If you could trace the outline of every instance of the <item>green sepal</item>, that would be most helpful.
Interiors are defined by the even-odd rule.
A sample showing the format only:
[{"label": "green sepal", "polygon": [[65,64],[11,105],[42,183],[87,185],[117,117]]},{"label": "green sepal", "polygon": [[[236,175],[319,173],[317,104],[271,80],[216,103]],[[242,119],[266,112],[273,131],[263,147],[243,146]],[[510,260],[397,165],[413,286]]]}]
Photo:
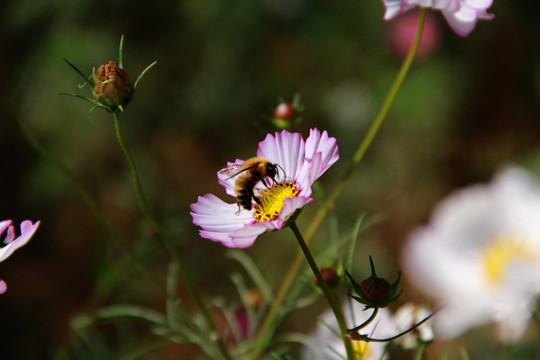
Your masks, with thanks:
[{"label": "green sepal", "polygon": [[[361,288],[360,284],[358,284],[350,274],[348,271],[345,271],[346,274],[349,279],[354,290],[357,294],[360,294],[361,290]],[[357,300],[358,301],[364,303],[363,301]],[[364,299],[361,297],[359,297],[359,299]],[[355,297],[351,295],[351,297],[352,297],[354,298]]]},{"label": "green sepal", "polygon": [[154,66],[157,62],[158,61],[154,61],[145,68],[140,74],[137,78],[134,84],[133,88],[134,90],[137,86],[137,85],[142,78],[148,70]]},{"label": "green sepal", "polygon": [[291,226],[289,225],[293,223],[294,223],[297,218],[301,212],[303,210],[301,209],[296,209],[296,210],[285,222],[283,228]]},{"label": "green sepal", "polygon": [[293,107],[297,113],[297,115],[299,118],[302,114],[304,110],[304,106],[301,102],[301,94],[297,92],[297,93],[294,94],[293,97],[291,104],[293,105]]},{"label": "green sepal", "polygon": [[[73,69],[85,80],[85,83],[88,83],[92,91],[93,91],[94,87],[93,79],[92,76],[88,76],[88,77],[77,67],[66,59],[64,58],[63,60]],[[83,84],[82,86],[78,86],[81,88],[85,85]]]},{"label": "green sepal", "polygon": [[119,52],[118,61],[118,65],[120,69],[123,69],[123,48],[124,36],[122,33],[119,45]]},{"label": "green sepal", "polygon": [[75,97],[86,101],[94,105],[91,109],[90,111],[91,111],[96,107],[102,108],[109,112],[114,112],[114,110],[98,101],[84,96],[72,93],[65,93],[61,92],[63,93],[59,93],[59,95],[63,95]]}]

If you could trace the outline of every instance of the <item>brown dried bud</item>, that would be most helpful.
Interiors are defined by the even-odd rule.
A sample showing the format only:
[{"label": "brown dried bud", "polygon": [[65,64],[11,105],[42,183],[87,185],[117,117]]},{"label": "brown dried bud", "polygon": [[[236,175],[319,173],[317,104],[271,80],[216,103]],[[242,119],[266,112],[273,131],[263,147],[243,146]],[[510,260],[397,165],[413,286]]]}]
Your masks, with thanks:
[{"label": "brown dried bud", "polygon": [[255,289],[251,289],[247,291],[245,300],[246,302],[247,303],[253,307],[257,307],[262,303],[263,299],[263,295],[259,290]]},{"label": "brown dried bud", "polygon": [[277,119],[284,120],[289,120],[293,119],[296,115],[297,114],[296,110],[292,104],[288,102],[282,102],[276,107],[274,111],[274,115]]},{"label": "brown dried bud", "polygon": [[391,295],[392,291],[392,287],[389,282],[382,278],[375,277],[371,277],[361,282],[360,287],[360,294],[363,298],[372,302],[380,302],[386,299]]},{"label": "brown dried bud", "polygon": [[115,108],[120,105],[125,106],[129,101],[132,93],[133,85],[131,82],[127,73],[116,65],[112,60],[106,65],[100,66],[97,70],[93,68],[93,77],[95,85],[94,92],[95,99],[104,104],[110,107]]},{"label": "brown dried bud", "polygon": [[[320,272],[324,281],[328,287],[333,288],[340,284],[339,283],[340,278],[335,268],[333,267],[325,267],[320,269]],[[316,277],[314,277],[313,280],[316,286],[320,286],[318,281]]]}]

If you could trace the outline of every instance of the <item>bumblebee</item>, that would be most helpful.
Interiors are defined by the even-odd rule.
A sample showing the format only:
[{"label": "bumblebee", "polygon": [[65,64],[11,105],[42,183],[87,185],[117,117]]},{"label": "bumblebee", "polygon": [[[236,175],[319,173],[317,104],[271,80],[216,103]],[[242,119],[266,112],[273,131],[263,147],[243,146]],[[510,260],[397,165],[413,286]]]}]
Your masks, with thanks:
[{"label": "bumblebee", "polygon": [[261,181],[267,188],[270,185],[264,179],[269,177],[274,183],[281,167],[277,164],[271,162],[263,157],[255,157],[247,160],[242,164],[233,164],[219,171],[219,173],[225,176],[229,179],[238,176],[235,183],[235,191],[239,208],[239,211],[242,207],[247,210],[252,210],[252,198],[257,204],[261,205],[260,201],[254,193],[255,186]]}]

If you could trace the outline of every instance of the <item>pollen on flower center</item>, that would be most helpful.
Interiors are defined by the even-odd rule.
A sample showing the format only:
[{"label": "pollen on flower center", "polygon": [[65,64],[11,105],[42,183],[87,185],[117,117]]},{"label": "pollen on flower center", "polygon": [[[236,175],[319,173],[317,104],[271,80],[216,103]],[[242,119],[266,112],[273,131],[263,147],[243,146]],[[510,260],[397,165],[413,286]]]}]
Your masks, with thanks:
[{"label": "pollen on flower center", "polygon": [[285,199],[289,198],[293,198],[298,195],[300,191],[293,182],[287,182],[283,183],[277,183],[271,188],[264,190],[260,197],[257,197],[261,203],[254,206],[254,215],[257,222],[270,221],[275,219],[279,216],[284,205]]},{"label": "pollen on flower center", "polygon": [[515,237],[504,237],[495,240],[485,251],[484,256],[484,268],[488,281],[493,284],[498,284],[504,281],[505,274],[511,264],[518,261],[523,262],[532,261],[533,257],[531,244],[526,239]]}]

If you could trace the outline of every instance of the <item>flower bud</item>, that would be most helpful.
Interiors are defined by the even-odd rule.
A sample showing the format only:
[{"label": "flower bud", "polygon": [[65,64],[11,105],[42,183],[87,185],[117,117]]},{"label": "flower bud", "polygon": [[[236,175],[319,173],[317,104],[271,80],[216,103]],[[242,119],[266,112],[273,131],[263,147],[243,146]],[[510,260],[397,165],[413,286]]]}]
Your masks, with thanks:
[{"label": "flower bud", "polygon": [[292,104],[288,102],[282,102],[275,108],[274,113],[275,118],[282,120],[289,120],[293,119],[296,115],[297,114],[296,110]]},{"label": "flower bud", "polygon": [[132,93],[133,87],[128,75],[125,71],[117,66],[112,60],[106,65],[100,66],[97,70],[93,68],[93,77],[95,85],[94,92],[95,99],[105,105],[110,107],[114,110],[119,106],[125,106],[129,101]]},{"label": "flower bud", "polygon": [[275,108],[272,116],[269,117],[270,121],[277,127],[281,129],[290,129],[297,124],[302,120],[303,104],[301,103],[300,94],[295,94],[291,102],[283,101],[281,100],[279,104]]},{"label": "flower bud", "polygon": [[350,295],[354,299],[359,302],[366,305],[366,308],[384,308],[394,301],[401,295],[401,291],[397,293],[397,289],[400,279],[400,272],[395,282],[391,284],[385,279],[377,277],[372,259],[370,256],[371,273],[371,277],[364,280],[359,284],[353,279],[351,275],[347,272],[346,273],[350,280],[351,284],[358,296]]},{"label": "flower bud", "polygon": [[[338,286],[340,281],[340,277],[334,267],[325,267],[320,269],[320,272],[322,276],[323,280],[329,288],[334,288]],[[320,286],[318,279],[314,276],[313,280],[316,286]]]},{"label": "flower bud", "polygon": [[362,281],[360,285],[360,294],[363,298],[372,302],[380,302],[386,299],[390,295],[392,287],[388,281],[383,278],[371,277]]},{"label": "flower bud", "polygon": [[245,297],[244,301],[251,306],[255,308],[259,307],[263,301],[263,295],[259,290],[255,289],[249,289],[245,295]]}]

